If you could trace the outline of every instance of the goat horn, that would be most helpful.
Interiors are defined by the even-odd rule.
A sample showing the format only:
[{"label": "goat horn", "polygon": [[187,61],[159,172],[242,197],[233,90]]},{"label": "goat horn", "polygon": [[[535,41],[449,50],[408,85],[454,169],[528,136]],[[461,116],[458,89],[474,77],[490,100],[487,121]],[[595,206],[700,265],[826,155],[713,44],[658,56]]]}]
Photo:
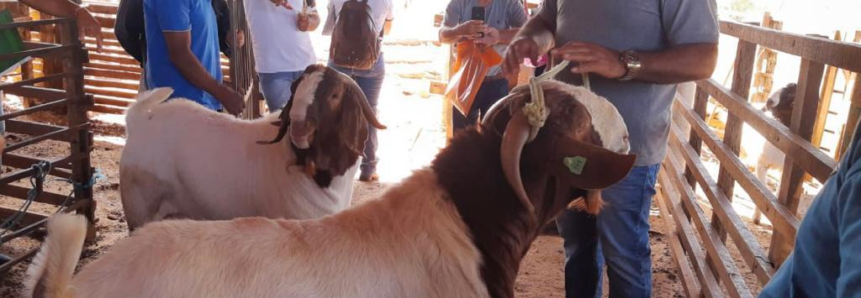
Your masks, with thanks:
[{"label": "goat horn", "polygon": [[[290,119],[283,113],[290,113],[286,109],[282,111],[279,117],[281,119],[277,136],[271,141],[258,141],[257,144],[263,145],[267,145],[274,144],[279,142],[283,139],[287,132],[289,125]],[[279,122],[272,122],[273,126],[274,125]]]},{"label": "goat horn", "polygon": [[513,115],[508,124],[504,133],[501,148],[501,163],[504,174],[509,184],[514,190],[519,199],[524,206],[530,213],[534,212],[534,207],[525,191],[521,176],[520,163],[523,148],[526,144],[530,135],[530,127],[525,115],[521,112],[518,112]]},{"label": "goat horn", "polygon": [[[362,94],[360,89],[359,91],[361,96],[353,97],[358,100],[362,110],[364,116],[369,123],[370,124],[378,129],[386,129],[387,127],[379,122],[374,112],[370,106],[363,92]],[[359,90],[358,86],[354,87]]]}]

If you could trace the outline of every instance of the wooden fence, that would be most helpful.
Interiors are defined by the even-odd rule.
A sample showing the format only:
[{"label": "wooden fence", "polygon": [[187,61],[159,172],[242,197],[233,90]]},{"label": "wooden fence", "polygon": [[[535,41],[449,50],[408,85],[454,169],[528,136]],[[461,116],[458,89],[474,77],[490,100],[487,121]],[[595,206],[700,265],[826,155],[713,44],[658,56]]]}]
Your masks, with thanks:
[{"label": "wooden fence", "polygon": [[[67,212],[74,210],[87,216],[90,223],[94,223],[95,205],[90,184],[93,174],[90,157],[93,141],[87,111],[93,104],[93,97],[84,94],[83,66],[87,58],[87,53],[77,38],[77,27],[72,19],[54,19],[52,20],[24,21],[0,25],[0,30],[52,26],[58,29],[59,43],[48,43],[24,41],[22,51],[0,54],[0,61],[16,61],[25,57],[35,58],[24,64],[23,69],[32,69],[32,64],[37,60],[44,65],[55,63],[59,66],[58,72],[35,78],[24,75],[21,81],[0,83],[0,92],[26,98],[37,98],[41,100],[39,104],[22,110],[0,115],[0,121],[5,121],[6,133],[17,135],[21,140],[7,143],[2,153],[3,166],[14,168],[0,177],[0,195],[21,200],[22,205],[28,205],[28,201],[56,206]],[[7,229],[1,230],[0,243],[31,234],[45,223],[48,215],[29,211],[0,207],[0,220],[10,224]],[[31,190],[12,184],[35,176],[43,169],[51,176],[75,183],[73,195],[44,191],[33,196],[27,193]],[[48,140],[67,142],[70,146],[68,154],[60,158],[31,156],[19,152],[23,149]],[[52,125],[26,120],[20,117],[47,110],[66,109],[66,126]],[[15,258],[11,261],[0,265],[0,274],[36,253],[36,249]],[[14,222],[5,221],[14,215],[21,220]],[[88,235],[91,240],[95,233],[91,225]],[[33,167],[40,163],[46,164],[45,168]],[[41,182],[37,178],[36,183],[41,187]]]},{"label": "wooden fence", "polygon": [[[857,73],[861,71],[861,46],[822,38],[792,34],[755,26],[723,21],[719,25],[723,34],[738,38],[732,85],[728,88],[713,80],[699,80],[693,108],[686,107],[679,99],[674,104],[674,113],[691,126],[690,136],[685,134],[677,122],[671,127],[670,150],[659,176],[660,190],[657,198],[661,217],[671,233],[669,246],[680,275],[685,292],[690,297],[754,297],[757,288],[767,283],[792,250],[800,220],[797,216],[805,174],[823,182],[828,179],[838,163],[811,143],[820,104],[819,93],[826,65]],[[758,46],[801,57],[797,94],[790,127],[786,127],[748,104]],[[742,127],[745,122],[787,155],[778,194],[774,195],[763,181],[759,181],[739,159],[742,136]],[[773,234],[767,247],[761,244],[733,207],[736,184],[741,187],[772,224]],[[706,109],[711,100],[727,108],[728,116],[723,141],[706,123]],[[845,135],[852,136],[851,124],[857,123],[861,109],[861,87],[856,82],[852,96],[852,106]],[[704,144],[720,162],[719,174],[716,180],[710,175],[700,156]],[[713,217],[708,218],[698,202],[697,186],[704,193]],[[733,245],[741,257],[739,265],[731,254]],[[755,282],[751,283],[744,279],[745,274],[754,274]]]}]

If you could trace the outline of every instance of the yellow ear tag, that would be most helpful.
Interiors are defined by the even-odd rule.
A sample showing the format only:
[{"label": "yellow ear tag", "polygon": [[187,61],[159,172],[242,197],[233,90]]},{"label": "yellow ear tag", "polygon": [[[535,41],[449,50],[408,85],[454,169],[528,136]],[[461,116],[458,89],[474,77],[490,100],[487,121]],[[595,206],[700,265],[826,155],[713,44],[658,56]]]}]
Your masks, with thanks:
[{"label": "yellow ear tag", "polygon": [[568,157],[564,158],[563,163],[569,170],[572,174],[581,175],[584,169],[587,162],[586,158],[579,156],[574,157]]}]

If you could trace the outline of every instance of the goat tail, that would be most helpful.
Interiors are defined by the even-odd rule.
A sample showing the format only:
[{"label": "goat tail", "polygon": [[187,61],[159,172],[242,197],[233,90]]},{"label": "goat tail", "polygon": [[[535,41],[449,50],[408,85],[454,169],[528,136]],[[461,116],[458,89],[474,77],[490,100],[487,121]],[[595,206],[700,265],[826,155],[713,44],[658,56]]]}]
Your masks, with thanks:
[{"label": "goat tail", "polygon": [[49,220],[47,224],[48,235],[40,251],[34,259],[28,271],[28,276],[26,292],[31,298],[74,298],[74,291],[70,284],[76,265],[79,260],[86,234],[87,226],[86,219],[82,216],[67,214],[57,214]]},{"label": "goat tail", "polygon": [[172,88],[158,88],[152,90],[143,92],[139,94],[136,100],[137,102],[130,107],[126,113],[127,130],[130,127],[147,119],[152,108],[168,99],[174,91]]}]

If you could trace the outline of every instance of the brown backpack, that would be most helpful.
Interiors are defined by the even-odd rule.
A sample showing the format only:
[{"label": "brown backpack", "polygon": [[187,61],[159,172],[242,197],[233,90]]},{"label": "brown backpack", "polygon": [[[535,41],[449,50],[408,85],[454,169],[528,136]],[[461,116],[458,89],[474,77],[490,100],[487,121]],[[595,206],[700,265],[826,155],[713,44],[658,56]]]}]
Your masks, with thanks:
[{"label": "brown backpack", "polygon": [[330,47],[330,59],[336,66],[360,70],[368,70],[374,66],[380,55],[382,32],[376,32],[376,26],[367,0],[351,0],[345,2],[335,18],[335,24]]}]

